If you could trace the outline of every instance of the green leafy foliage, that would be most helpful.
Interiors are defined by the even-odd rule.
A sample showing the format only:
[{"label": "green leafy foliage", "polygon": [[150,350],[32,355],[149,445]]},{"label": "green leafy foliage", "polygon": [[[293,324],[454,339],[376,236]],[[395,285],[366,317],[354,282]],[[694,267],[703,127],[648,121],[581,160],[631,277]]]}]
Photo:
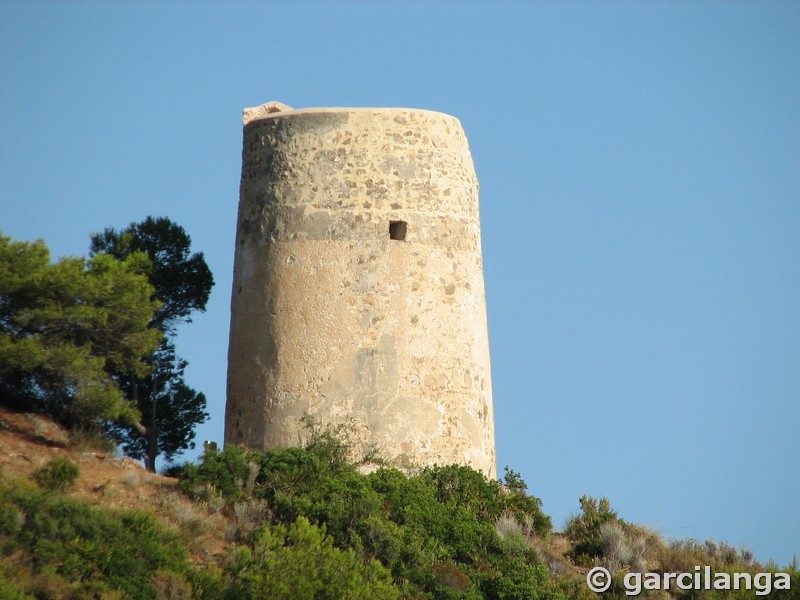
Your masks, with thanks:
[{"label": "green leafy foliage", "polygon": [[[362,475],[344,458],[346,447],[323,435],[315,438],[310,446],[263,453],[247,452],[234,447],[207,453],[199,465],[185,464],[180,485],[209,510],[226,512],[234,525],[227,530],[228,551],[204,563],[189,565],[182,543],[189,543],[190,529],[180,535],[160,523],[158,516],[134,511],[99,510],[62,495],[57,488],[47,492],[29,482],[0,478],[0,598],[27,600],[31,598],[221,600],[273,598],[405,598],[446,600],[513,599],[556,600],[597,598],[586,586],[585,569],[550,569],[537,554],[551,540],[564,552],[563,539],[532,531],[537,519],[519,508],[540,506],[536,498],[519,496],[526,488],[517,474],[507,472],[505,485],[487,480],[469,468],[456,466],[432,467],[411,476],[389,468]],[[604,598],[615,600],[631,597],[623,582],[626,572],[692,572],[695,564],[709,564],[715,573],[749,573],[755,583],[757,572],[789,572],[792,589],[773,589],[769,597],[794,600],[800,597],[800,574],[795,563],[783,568],[751,562],[752,555],[723,543],[686,541],[665,544],[649,531],[643,565],[633,570],[624,560]],[[622,521],[608,503],[586,497],[576,530],[596,522],[603,554],[595,559],[601,565],[621,551],[608,541],[622,535],[628,544],[647,530]],[[752,598],[755,590],[673,589],[670,598],[701,600]],[[666,598],[663,592],[643,589],[640,598]],[[46,470],[60,472],[55,461]]]},{"label": "green leafy foliage", "polygon": [[[800,598],[800,589],[794,584],[800,575],[795,564],[782,568],[753,562],[751,553],[745,549],[738,550],[728,544],[707,540],[704,544],[693,540],[681,540],[665,543],[653,532],[625,521],[611,508],[608,499],[585,496],[580,498],[581,512],[568,521],[565,533],[572,542],[572,549],[569,554],[580,566],[602,565],[614,575],[611,586],[602,596],[611,600],[627,598],[636,593],[637,597],[660,599],[668,597],[683,600],[704,600],[752,598],[764,595],[772,577],[763,574],[779,571],[790,574],[791,590],[772,589],[769,598]],[[741,582],[741,589],[707,589],[702,577],[698,586],[693,589],[681,589],[673,578],[668,593],[657,589],[649,589],[643,582],[654,576],[656,581],[663,581],[664,574],[696,573],[696,566],[709,567],[713,581],[717,574],[729,573],[731,583],[737,573],[742,582],[750,580],[752,587],[748,591]],[[557,586],[570,598],[591,598],[584,581],[564,577],[557,580]],[[638,585],[641,592],[635,592]]]},{"label": "green leafy foliage", "polygon": [[69,427],[96,428],[104,421],[131,423],[139,420],[138,410],[123,395],[112,375],[123,370],[144,378],[150,367],[140,358],[155,350],[163,336],[147,326],[159,304],[151,298],[152,288],[141,272],[148,268],[148,258],[137,252],[121,261],[109,256],[97,256],[88,261],[81,258],[65,258],[51,265],[49,252],[43,242],[14,242],[0,235],[0,402],[15,408],[47,413]]},{"label": "green leafy foliage", "polygon": [[77,478],[79,473],[77,465],[68,459],[63,457],[59,457],[52,460],[45,466],[33,472],[33,479],[38,483],[41,488],[52,491],[64,491],[71,487]]},{"label": "green leafy foliage", "polygon": [[523,598],[537,599],[556,598],[557,594],[552,590],[547,569],[542,565],[535,565],[520,558],[516,558],[502,565],[502,569],[498,569],[490,576],[481,575],[481,583],[480,587],[484,597],[500,600],[513,600]]},{"label": "green leafy foliage", "polygon": [[3,573],[0,573],[0,597],[4,600],[33,600],[33,597],[28,595],[23,592],[16,586],[4,579]]},{"label": "green leafy foliage", "polygon": [[170,463],[186,449],[194,448],[195,426],[208,418],[205,395],[196,391],[185,383],[184,372],[189,363],[176,356],[173,342],[165,341],[146,359],[152,368],[150,374],[142,378],[120,376],[120,387],[139,409],[140,420],[134,424],[109,423],[106,429],[107,435],[121,446],[125,455],[145,460],[149,470],[154,471],[156,457],[160,455]]},{"label": "green leafy foliage", "polygon": [[202,500],[222,496],[239,526],[238,537],[251,556],[265,534],[262,529],[252,530],[248,509],[257,510],[283,528],[297,527],[306,521],[317,524],[336,548],[353,551],[361,562],[380,561],[390,572],[407,597],[434,598],[555,598],[546,567],[536,564],[535,552],[510,553],[497,535],[495,524],[502,514],[518,515],[532,525],[532,534],[547,537],[550,532],[550,519],[541,512],[541,501],[526,494],[523,482],[512,477],[507,487],[466,466],[447,466],[428,468],[411,477],[395,469],[380,469],[365,476],[346,460],[346,447],[328,435],[313,437],[309,447],[251,453],[231,445],[221,452],[206,452],[200,465],[187,464],[182,471],[181,486],[188,495]]},{"label": "green leafy foliage", "polygon": [[165,218],[148,217],[140,223],[132,223],[123,230],[108,229],[92,236],[91,253],[95,256],[112,256],[122,260],[142,252],[151,259],[145,272],[160,303],[150,322],[150,327],[167,335],[158,348],[147,357],[146,361],[152,368],[145,377],[123,370],[119,371],[118,378],[124,392],[136,405],[141,415],[139,423],[111,423],[107,431],[129,456],[144,459],[149,470],[155,471],[155,458],[161,453],[168,462],[186,449],[194,448],[194,427],[207,419],[205,396],[187,385],[183,377],[187,362],[176,355],[174,341],[177,324],[191,321],[190,315],[195,311],[204,311],[214,279],[201,253],[190,253],[191,239],[182,227]]},{"label": "green leafy foliage", "polygon": [[213,277],[204,259],[203,253],[190,253],[191,239],[181,226],[164,217],[155,218],[149,216],[140,223],[132,223],[121,232],[109,227],[103,233],[91,235],[91,255],[110,255],[121,260],[138,253],[143,253],[151,259],[151,264],[145,271],[161,304],[152,320],[153,327],[168,333],[179,323],[191,321],[190,316],[193,311],[204,311],[213,285]]},{"label": "green leafy foliage", "polygon": [[609,500],[605,497],[598,499],[585,495],[580,498],[581,513],[570,519],[567,525],[565,533],[574,544],[573,557],[582,564],[591,565],[593,560],[602,556],[603,552],[603,546],[601,536],[601,527],[607,522],[622,522],[618,517],[616,512],[611,509]]},{"label": "green leafy foliage", "polygon": [[233,562],[228,566],[229,582],[225,598],[232,600],[254,600],[262,598],[316,598],[320,599],[367,598],[378,600],[391,600],[399,597],[399,591],[394,586],[390,573],[376,560],[362,561],[351,548],[344,550],[334,547],[332,539],[326,535],[325,526],[314,526],[304,517],[299,517],[293,524],[259,528],[253,535],[251,543],[239,549]]},{"label": "green leafy foliage", "polygon": [[173,573],[178,580],[187,569],[186,554],[176,535],[167,530],[148,514],[132,511],[110,511],[90,508],[87,504],[56,494],[43,492],[4,480],[0,484],[0,555],[14,561],[17,574],[27,574],[21,590],[36,597],[49,598],[56,589],[60,597],[89,598],[112,597],[116,590],[122,592],[124,598],[139,599],[155,598],[154,576],[158,573]]}]

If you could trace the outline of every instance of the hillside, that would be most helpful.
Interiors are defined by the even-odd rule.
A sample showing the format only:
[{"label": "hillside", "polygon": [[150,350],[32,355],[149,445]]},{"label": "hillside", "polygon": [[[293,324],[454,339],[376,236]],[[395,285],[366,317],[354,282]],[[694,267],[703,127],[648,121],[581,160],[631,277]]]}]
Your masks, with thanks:
[{"label": "hillside", "polygon": [[[103,598],[240,600],[250,598],[379,598],[478,599],[482,598],[583,599],[598,597],[587,586],[586,577],[592,567],[606,567],[615,579],[603,598],[628,598],[637,580],[643,598],[750,598],[773,583],[773,573],[767,572],[759,587],[734,591],[720,589],[649,591],[637,572],[691,572],[698,565],[706,565],[719,574],[777,571],[754,562],[750,554],[720,543],[687,541],[666,543],[656,533],[621,520],[606,499],[581,498],[581,510],[562,533],[554,533],[538,499],[527,494],[525,483],[511,470],[502,486],[467,467],[437,467],[409,476],[388,468],[364,475],[351,463],[347,445],[325,432],[313,438],[309,447],[253,454],[234,448],[205,456],[199,465],[185,465],[180,480],[146,472],[136,461],[86,448],[46,417],[0,410],[0,600]],[[76,465],[78,476],[65,491],[48,491],[40,473],[64,458]],[[770,587],[770,598],[800,598],[800,571],[793,565],[783,586]]]},{"label": "hillside", "polygon": [[70,439],[70,433],[47,417],[37,414],[13,412],[0,407],[0,472],[4,478],[31,480],[34,472],[44,467],[54,458],[66,457],[77,465],[79,473],[74,485],[67,492],[68,496],[85,502],[94,507],[151,511],[175,528],[190,527],[193,521],[203,521],[203,533],[193,538],[189,548],[193,562],[218,561],[225,553],[224,532],[231,522],[222,511],[204,511],[180,491],[177,479],[147,472],[138,461],[106,452],[82,448]]}]

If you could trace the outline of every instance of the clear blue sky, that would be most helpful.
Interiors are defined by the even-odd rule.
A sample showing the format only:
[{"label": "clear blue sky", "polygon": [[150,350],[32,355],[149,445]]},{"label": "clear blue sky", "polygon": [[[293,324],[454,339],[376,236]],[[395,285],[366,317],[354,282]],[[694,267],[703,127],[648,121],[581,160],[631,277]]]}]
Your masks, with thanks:
[{"label": "clear blue sky", "polygon": [[218,281],[206,312],[179,333],[179,350],[190,362],[189,383],[208,395],[211,421],[199,429],[198,439],[222,440],[230,293],[241,154],[241,108],[276,99],[294,106],[406,106],[438,110],[458,116],[467,132],[481,184],[482,225],[499,462],[520,472],[559,527],[577,509],[579,495],[608,496],[623,518],[658,529],[666,538],[710,538],[750,547],[759,559],[788,563],[800,545],[800,2],[301,2],[36,2],[5,0],[0,4],[0,230],[16,239],[46,239],[56,256],[87,254],[90,233],[163,214],[186,228]]}]

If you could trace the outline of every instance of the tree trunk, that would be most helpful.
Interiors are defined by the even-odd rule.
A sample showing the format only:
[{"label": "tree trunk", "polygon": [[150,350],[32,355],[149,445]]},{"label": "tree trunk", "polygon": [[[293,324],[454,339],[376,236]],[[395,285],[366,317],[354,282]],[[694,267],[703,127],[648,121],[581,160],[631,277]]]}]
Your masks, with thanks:
[{"label": "tree trunk", "polygon": [[[156,473],[155,463],[158,453],[158,439],[156,421],[156,404],[155,400],[150,400],[151,412],[150,427],[146,426],[142,423],[136,423],[135,428],[139,434],[146,438],[147,444],[144,460],[146,470],[153,473]],[[137,406],[139,405],[138,398],[138,386],[134,377],[132,387],[134,400]]]},{"label": "tree trunk", "polygon": [[146,469],[152,473],[156,473],[155,464],[156,458],[158,454],[158,431],[156,423],[156,397],[154,391],[151,403],[151,424],[146,430],[147,445],[145,463]]},{"label": "tree trunk", "polygon": [[155,426],[146,429],[147,447],[145,461],[145,466],[148,471],[154,473],[156,472],[155,463],[158,454],[157,441],[157,431]]}]

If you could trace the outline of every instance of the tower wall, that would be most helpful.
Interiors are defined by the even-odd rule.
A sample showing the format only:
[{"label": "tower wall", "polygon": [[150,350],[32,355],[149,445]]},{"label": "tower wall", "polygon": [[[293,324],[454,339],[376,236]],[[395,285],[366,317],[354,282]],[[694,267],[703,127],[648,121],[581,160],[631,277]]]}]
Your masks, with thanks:
[{"label": "tower wall", "polygon": [[260,113],[244,126],[244,143],[232,297],[225,441],[258,450],[302,444],[307,431],[300,419],[309,414],[319,424],[349,423],[356,438],[373,445],[396,467],[465,463],[495,476],[494,426],[478,207],[478,185],[465,135],[458,120],[442,113],[409,109],[302,109]]}]

